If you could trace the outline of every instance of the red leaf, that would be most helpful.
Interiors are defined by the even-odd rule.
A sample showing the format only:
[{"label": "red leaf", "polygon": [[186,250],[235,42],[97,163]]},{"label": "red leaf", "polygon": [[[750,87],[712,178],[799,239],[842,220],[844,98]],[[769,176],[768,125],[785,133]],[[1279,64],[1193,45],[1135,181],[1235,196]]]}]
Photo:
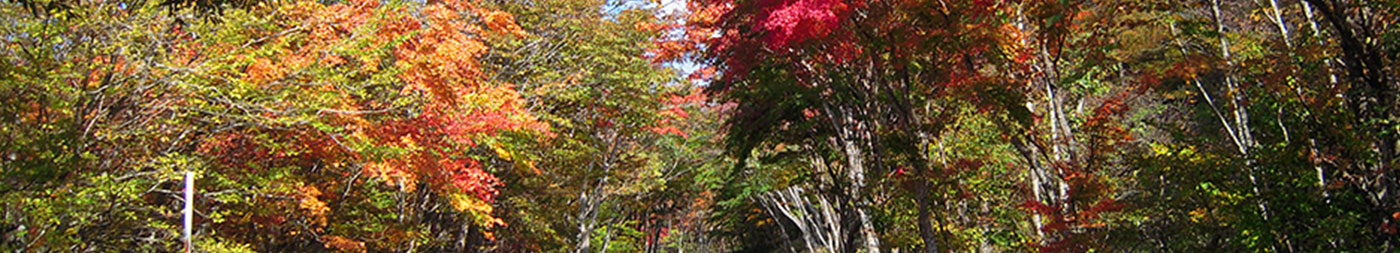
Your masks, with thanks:
[{"label": "red leaf", "polygon": [[1027,209],[1033,213],[1045,215],[1049,215],[1055,213],[1056,209],[1050,206],[1037,201],[1031,200],[1027,200],[1017,207]]}]

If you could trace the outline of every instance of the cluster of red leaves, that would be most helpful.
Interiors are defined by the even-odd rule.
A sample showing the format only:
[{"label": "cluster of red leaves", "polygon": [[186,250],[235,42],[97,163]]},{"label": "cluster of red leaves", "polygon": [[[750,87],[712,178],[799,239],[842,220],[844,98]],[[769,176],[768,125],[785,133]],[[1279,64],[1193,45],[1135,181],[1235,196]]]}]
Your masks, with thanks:
[{"label": "cluster of red leaves", "polygon": [[840,21],[848,17],[852,11],[851,6],[841,0],[763,0],[759,5],[763,6],[758,16],[762,17],[755,21],[764,32],[762,40],[770,50],[783,50],[790,46],[815,38],[825,37],[839,28]]},{"label": "cluster of red leaves", "polygon": [[687,35],[684,41],[707,46],[711,57],[722,61],[726,80],[737,80],[744,77],[750,68],[761,60],[776,57],[799,56],[819,61],[837,62],[857,56],[860,48],[849,40],[853,33],[845,25],[855,10],[864,6],[864,0],[785,0],[721,1],[692,1],[689,6],[693,10],[687,22]]},{"label": "cluster of red leaves", "polygon": [[704,92],[697,90],[691,90],[689,95],[682,96],[674,94],[665,97],[662,103],[664,109],[659,112],[661,117],[656,124],[650,131],[661,134],[672,134],[686,138],[690,137],[676,125],[684,122],[690,115],[687,109],[692,109],[701,106],[705,106],[708,99]]},{"label": "cluster of red leaves", "polygon": [[[1044,216],[1047,222],[1038,230],[1051,234],[1069,232],[1075,229],[1084,229],[1101,227],[1106,225],[1099,221],[1100,214],[1120,211],[1127,206],[1117,202],[1111,198],[1104,198],[1073,211],[1068,211],[1061,207],[1057,207],[1056,203],[1047,204],[1031,200],[1028,200],[1017,206],[1029,212]],[[1083,238],[1069,236],[1060,238],[1043,245],[1035,245],[1040,251],[1049,252],[1081,252],[1088,249],[1089,243],[1078,241]]]},{"label": "cluster of red leaves", "polygon": [[1132,141],[1134,138],[1128,130],[1119,123],[1119,119],[1128,109],[1124,102],[1128,95],[1127,91],[1104,100],[1100,104],[1086,121],[1082,123],[1081,128],[1090,132],[1093,141],[1098,141],[1100,150],[1092,150],[1089,152],[1098,153],[1105,153],[1112,152],[1116,150],[1115,144],[1124,141]]},{"label": "cluster of red leaves", "polygon": [[457,131],[462,128],[450,126],[461,122],[450,117],[443,117],[439,114],[424,114],[417,117],[386,122],[371,135],[379,145],[400,147],[414,150],[408,154],[387,159],[382,162],[366,164],[366,170],[408,190],[414,190],[417,181],[426,181],[438,191],[464,193],[489,202],[498,192],[494,187],[500,183],[494,176],[484,170],[478,161],[468,158],[453,158],[447,155],[459,149],[459,145],[471,147],[472,143],[452,143],[458,140],[470,140],[469,133]]},{"label": "cluster of red leaves", "polygon": [[327,248],[335,249],[341,252],[366,252],[367,250],[364,242],[362,242],[343,237],[331,235],[327,235],[320,238],[324,241]]},{"label": "cluster of red leaves", "polygon": [[1126,205],[1116,202],[1112,195],[1113,189],[1103,176],[1095,173],[1102,166],[1103,157],[1120,152],[1118,143],[1133,140],[1131,133],[1121,125],[1120,117],[1129,109],[1124,101],[1128,96],[1127,91],[1103,100],[1090,117],[1079,127],[1089,138],[1084,142],[1088,144],[1086,156],[1091,157],[1084,162],[1067,161],[1055,163],[1059,177],[1070,187],[1064,199],[1051,199],[1049,204],[1028,200],[1019,206],[1029,212],[1042,215],[1048,220],[1039,230],[1058,236],[1044,245],[1036,245],[1040,250],[1050,252],[1078,252],[1086,250],[1096,243],[1080,236],[1074,231],[1105,226],[1100,214],[1121,211]]}]

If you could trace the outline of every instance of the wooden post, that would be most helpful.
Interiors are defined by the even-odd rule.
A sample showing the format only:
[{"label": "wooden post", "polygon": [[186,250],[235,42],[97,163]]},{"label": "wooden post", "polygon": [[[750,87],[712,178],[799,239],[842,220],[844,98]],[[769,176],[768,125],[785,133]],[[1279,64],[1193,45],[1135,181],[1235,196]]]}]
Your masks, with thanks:
[{"label": "wooden post", "polygon": [[183,234],[185,245],[185,252],[190,253],[192,250],[192,233],[194,186],[194,172],[186,171],[184,176],[184,197],[183,222]]}]

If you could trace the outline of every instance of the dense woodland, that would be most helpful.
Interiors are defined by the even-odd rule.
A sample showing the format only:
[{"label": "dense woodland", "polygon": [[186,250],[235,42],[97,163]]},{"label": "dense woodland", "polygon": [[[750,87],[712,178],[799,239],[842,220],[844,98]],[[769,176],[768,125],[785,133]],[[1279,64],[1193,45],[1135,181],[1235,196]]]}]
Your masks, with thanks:
[{"label": "dense woodland", "polygon": [[195,175],[193,243],[195,252],[1136,252],[1400,252],[1400,170],[1400,53],[1400,0],[254,0],[5,0],[0,3],[0,250],[19,252],[167,252],[184,250],[181,214],[185,171]]}]

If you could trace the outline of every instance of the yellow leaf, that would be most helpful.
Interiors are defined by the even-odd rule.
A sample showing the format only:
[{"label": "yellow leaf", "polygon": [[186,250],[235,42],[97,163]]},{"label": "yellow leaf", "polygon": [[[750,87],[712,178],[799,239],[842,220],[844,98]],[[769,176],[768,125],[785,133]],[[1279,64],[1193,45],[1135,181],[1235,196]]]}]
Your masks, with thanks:
[{"label": "yellow leaf", "polygon": [[498,147],[493,147],[493,148],[496,153],[500,158],[508,161],[512,161],[512,157],[509,152],[506,151]]},{"label": "yellow leaf", "polygon": [[489,214],[493,211],[493,207],[490,204],[471,196],[462,194],[452,194],[449,201],[455,210],[467,212],[476,212],[480,214]]}]

